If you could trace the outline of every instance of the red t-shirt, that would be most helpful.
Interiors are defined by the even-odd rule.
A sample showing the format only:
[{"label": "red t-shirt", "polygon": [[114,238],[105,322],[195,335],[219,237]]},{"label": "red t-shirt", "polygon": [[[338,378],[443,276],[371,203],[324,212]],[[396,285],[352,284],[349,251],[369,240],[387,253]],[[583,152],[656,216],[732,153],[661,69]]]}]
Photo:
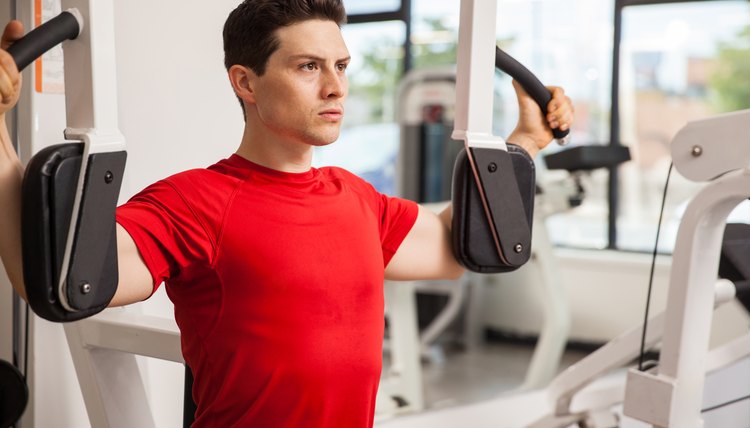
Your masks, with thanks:
[{"label": "red t-shirt", "polygon": [[376,393],[380,377],[384,320],[383,288],[384,269],[416,220],[417,206],[411,202],[379,194],[371,185],[340,168],[323,168],[295,174],[267,169],[235,155],[206,169],[191,170],[157,182],[117,209],[117,222],[131,234],[157,286],[164,280],[181,331],[183,356],[195,375],[193,394],[198,407],[194,427],[372,427]]}]

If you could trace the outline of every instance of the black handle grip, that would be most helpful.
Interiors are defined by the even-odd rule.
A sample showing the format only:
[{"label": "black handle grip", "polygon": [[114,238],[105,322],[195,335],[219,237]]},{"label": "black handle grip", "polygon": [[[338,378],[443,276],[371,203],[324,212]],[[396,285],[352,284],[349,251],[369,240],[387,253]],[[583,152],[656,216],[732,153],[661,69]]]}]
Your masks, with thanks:
[{"label": "black handle grip", "polygon": [[13,58],[19,70],[22,70],[40,56],[55,46],[67,40],[76,38],[80,32],[80,25],[78,19],[71,13],[66,11],[33,30],[10,46],[7,50]]},{"label": "black handle grip", "polygon": [[[545,118],[548,112],[546,107],[552,98],[550,91],[541,83],[537,77],[524,66],[512,57],[498,47],[496,47],[496,52],[495,63],[496,67],[509,75],[518,82],[531,97],[537,102]],[[552,129],[554,138],[560,140],[568,135],[569,129],[564,131],[557,129]]]}]

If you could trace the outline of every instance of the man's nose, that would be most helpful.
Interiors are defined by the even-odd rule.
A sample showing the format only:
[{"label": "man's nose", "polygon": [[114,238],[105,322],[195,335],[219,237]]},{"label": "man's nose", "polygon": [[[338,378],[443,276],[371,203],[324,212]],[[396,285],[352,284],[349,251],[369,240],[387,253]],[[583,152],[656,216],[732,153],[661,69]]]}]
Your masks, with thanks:
[{"label": "man's nose", "polygon": [[324,73],[324,79],[322,87],[322,94],[324,98],[342,98],[346,93],[348,84],[346,76],[342,73],[338,73],[334,68],[333,70],[327,70]]}]

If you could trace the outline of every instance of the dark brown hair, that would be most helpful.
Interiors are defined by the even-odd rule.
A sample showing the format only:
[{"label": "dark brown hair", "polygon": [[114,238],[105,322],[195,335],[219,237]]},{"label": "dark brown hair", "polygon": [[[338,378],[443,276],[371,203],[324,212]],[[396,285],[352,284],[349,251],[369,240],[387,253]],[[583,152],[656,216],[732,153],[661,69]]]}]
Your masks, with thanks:
[{"label": "dark brown hair", "polygon": [[229,15],[224,26],[223,37],[225,58],[224,62],[227,69],[236,64],[247,66],[258,76],[264,75],[268,59],[279,47],[279,42],[275,34],[277,29],[307,20],[316,19],[333,21],[340,26],[346,22],[346,13],[341,0],[245,0]]}]

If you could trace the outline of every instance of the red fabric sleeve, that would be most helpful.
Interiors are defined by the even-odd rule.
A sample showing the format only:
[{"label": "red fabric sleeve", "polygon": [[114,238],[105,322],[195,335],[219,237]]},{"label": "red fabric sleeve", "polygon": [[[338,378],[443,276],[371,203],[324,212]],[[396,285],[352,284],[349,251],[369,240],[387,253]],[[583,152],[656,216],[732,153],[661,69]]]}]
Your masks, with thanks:
[{"label": "red fabric sleeve", "polygon": [[117,208],[116,220],[132,237],[144,261],[152,276],[155,291],[162,282],[175,277],[186,267],[194,263],[210,263],[210,258],[213,253],[213,243],[206,228],[177,190],[165,180],[150,186],[123,205]]},{"label": "red fabric sleeve", "polygon": [[418,205],[414,202],[381,194],[381,240],[383,252],[384,264],[386,267],[415,223],[418,215]]}]

